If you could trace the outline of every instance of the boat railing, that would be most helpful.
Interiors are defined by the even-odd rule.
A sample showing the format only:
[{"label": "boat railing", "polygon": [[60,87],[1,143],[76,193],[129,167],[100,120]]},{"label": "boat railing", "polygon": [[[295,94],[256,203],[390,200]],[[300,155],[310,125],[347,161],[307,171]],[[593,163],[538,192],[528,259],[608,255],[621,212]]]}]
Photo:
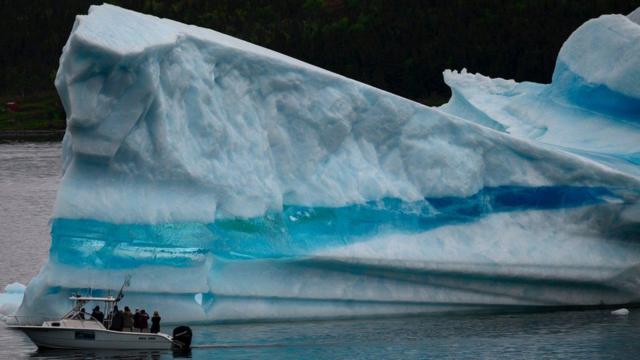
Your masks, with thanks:
[{"label": "boat railing", "polygon": [[37,325],[35,326],[42,325],[46,321],[51,321],[60,320],[49,315],[5,315],[2,320],[8,325],[28,326],[33,325]]},{"label": "boat railing", "polygon": [[49,315],[9,315],[2,318],[7,325],[30,326],[34,325],[37,326],[41,325],[47,321],[58,321],[66,319],[75,320],[92,320],[101,323],[106,327],[106,322],[101,322],[90,314],[88,313],[84,313],[84,317],[80,316],[83,314],[80,312],[74,312],[69,314],[69,313],[62,318]]}]

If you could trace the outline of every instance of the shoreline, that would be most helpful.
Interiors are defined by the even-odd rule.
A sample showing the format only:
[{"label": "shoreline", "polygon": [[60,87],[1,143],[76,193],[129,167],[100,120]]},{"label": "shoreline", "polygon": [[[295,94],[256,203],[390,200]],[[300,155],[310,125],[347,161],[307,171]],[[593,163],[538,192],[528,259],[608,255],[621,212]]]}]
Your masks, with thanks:
[{"label": "shoreline", "polygon": [[0,130],[0,142],[10,142],[47,141],[61,141],[65,133],[65,129],[55,129],[51,130]]}]

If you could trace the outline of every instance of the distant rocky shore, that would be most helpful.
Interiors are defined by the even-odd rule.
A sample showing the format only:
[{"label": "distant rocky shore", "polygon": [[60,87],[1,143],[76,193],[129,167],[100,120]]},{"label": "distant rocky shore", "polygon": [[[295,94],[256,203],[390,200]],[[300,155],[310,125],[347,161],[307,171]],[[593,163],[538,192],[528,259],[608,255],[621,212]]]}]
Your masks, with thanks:
[{"label": "distant rocky shore", "polygon": [[0,142],[15,141],[61,141],[64,135],[65,130],[61,129],[54,129],[50,130],[0,130]]}]

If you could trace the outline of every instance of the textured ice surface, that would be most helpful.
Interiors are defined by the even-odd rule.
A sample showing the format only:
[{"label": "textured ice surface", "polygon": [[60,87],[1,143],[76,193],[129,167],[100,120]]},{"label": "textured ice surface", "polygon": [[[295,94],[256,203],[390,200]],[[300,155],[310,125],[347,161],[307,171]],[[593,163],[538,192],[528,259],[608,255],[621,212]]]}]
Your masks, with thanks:
[{"label": "textured ice surface", "polygon": [[454,93],[449,105],[433,109],[219,33],[106,5],[91,7],[88,15],[78,17],[62,55],[56,85],[69,118],[64,143],[64,172],[52,221],[50,261],[28,287],[20,312],[28,314],[63,312],[67,296],[77,290],[101,295],[119,287],[126,274],[132,276],[125,304],[160,310],[167,321],[219,321],[343,317],[538,306],[618,304],[640,300],[640,243],[638,96],[637,36],[640,27],[623,16],[606,16],[586,23],[571,36],[560,53],[553,85],[523,83],[449,71],[444,76]]},{"label": "textured ice surface", "polygon": [[449,103],[440,108],[445,111],[505,133],[583,156],[630,174],[639,175],[640,153],[640,32],[640,26],[621,15],[606,15],[586,22],[570,36],[561,49],[557,60],[552,83],[548,85],[490,78],[480,75],[446,70],[444,74],[445,82],[452,88],[453,96]]}]

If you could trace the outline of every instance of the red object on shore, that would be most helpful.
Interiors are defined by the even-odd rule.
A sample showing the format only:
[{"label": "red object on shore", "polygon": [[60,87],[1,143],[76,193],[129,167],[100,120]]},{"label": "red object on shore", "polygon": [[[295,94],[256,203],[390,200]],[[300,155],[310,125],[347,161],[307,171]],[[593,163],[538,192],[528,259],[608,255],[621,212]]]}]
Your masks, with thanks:
[{"label": "red object on shore", "polygon": [[6,103],[6,107],[9,112],[17,112],[18,110],[18,103],[14,101],[11,101]]}]

